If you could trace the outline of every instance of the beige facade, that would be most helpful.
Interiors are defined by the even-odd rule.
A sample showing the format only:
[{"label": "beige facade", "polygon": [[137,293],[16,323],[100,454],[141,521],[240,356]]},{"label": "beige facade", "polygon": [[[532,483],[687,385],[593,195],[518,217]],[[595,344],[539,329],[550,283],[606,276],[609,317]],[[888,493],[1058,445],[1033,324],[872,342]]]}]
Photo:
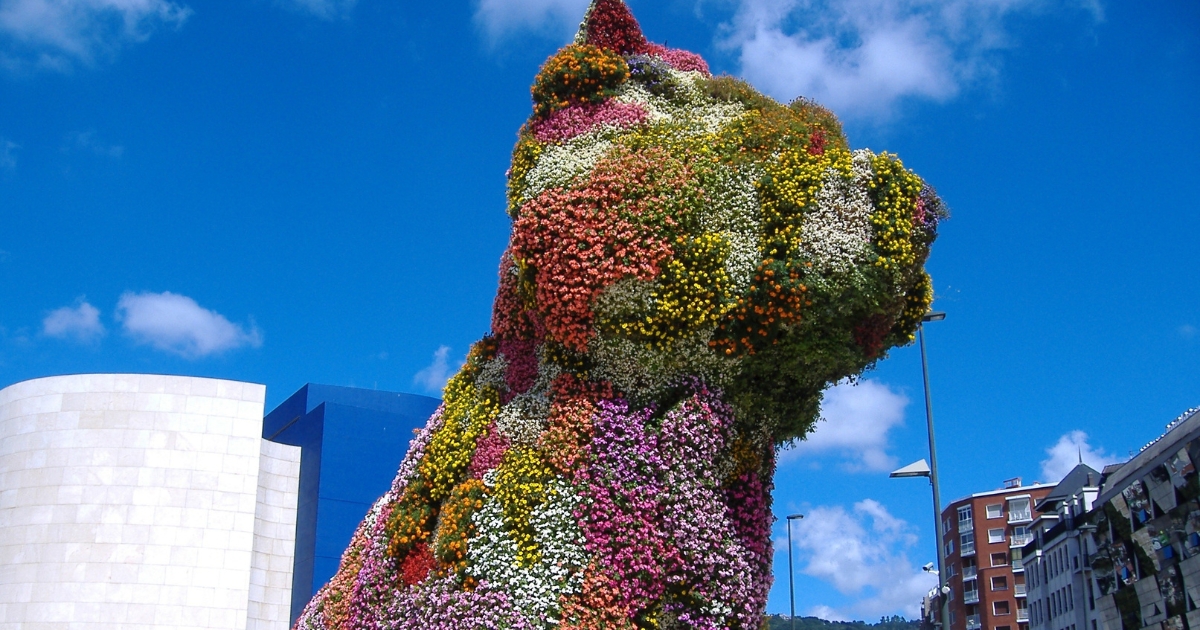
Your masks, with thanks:
[{"label": "beige facade", "polygon": [[261,385],[201,378],[145,375],[78,375],[35,379],[0,390],[0,630],[198,628],[286,630],[294,544],[300,448],[263,441],[261,437],[265,388]]}]

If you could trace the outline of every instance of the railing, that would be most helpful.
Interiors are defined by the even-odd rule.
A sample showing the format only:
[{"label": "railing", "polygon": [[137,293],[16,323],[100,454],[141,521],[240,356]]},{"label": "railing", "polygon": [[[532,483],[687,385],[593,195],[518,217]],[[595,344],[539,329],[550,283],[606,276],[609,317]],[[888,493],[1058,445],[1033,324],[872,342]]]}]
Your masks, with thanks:
[{"label": "railing", "polygon": [[1011,537],[1010,547],[1023,547],[1027,544],[1032,541],[1034,537],[1033,534],[1027,534],[1021,535],[1013,534]]},{"label": "railing", "polygon": [[975,544],[972,542],[963,544],[959,554],[962,556],[971,556],[975,555]]},{"label": "railing", "polygon": [[1028,608],[1018,608],[1016,616],[1018,622],[1029,622],[1029,613]]},{"label": "railing", "polygon": [[958,529],[959,533],[964,533],[973,531],[973,519],[969,519],[965,520],[960,520],[958,523]]},{"label": "railing", "polygon": [[1027,597],[1027,584],[1014,584],[1014,593],[1016,597]]},{"label": "railing", "polygon": [[966,618],[966,630],[978,630],[981,628],[980,615],[976,614],[977,615],[968,615]]},{"label": "railing", "polygon": [[978,588],[973,590],[968,590],[964,591],[964,604],[977,604],[980,598]]},{"label": "railing", "polygon": [[962,578],[964,581],[974,579],[976,579],[977,575],[977,566],[969,566],[963,568]]},{"label": "railing", "polygon": [[1015,511],[1009,511],[1008,523],[1020,523],[1033,521],[1031,511],[1027,510]]},{"label": "railing", "polygon": [[1024,572],[1023,559],[1019,558],[1012,558],[1011,561],[1011,571],[1015,573],[1020,573]]}]

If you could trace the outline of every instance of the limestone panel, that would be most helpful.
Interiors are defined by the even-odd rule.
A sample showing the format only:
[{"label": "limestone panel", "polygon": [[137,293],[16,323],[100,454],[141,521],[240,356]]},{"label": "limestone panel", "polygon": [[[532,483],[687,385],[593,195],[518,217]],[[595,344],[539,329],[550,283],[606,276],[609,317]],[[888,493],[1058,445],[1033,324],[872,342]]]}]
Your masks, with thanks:
[{"label": "limestone panel", "polygon": [[247,630],[287,630],[289,626],[292,578],[295,548],[301,448],[262,440],[259,469],[247,623]]},{"label": "limestone panel", "polygon": [[[256,529],[274,536],[266,546],[279,555],[290,553],[285,535],[289,499],[294,533],[295,492],[289,465],[298,455],[260,443],[265,387],[248,383],[176,376],[108,374],[52,377],[28,381],[0,390],[0,630],[40,630],[103,627],[121,630],[176,627],[245,630],[249,617]],[[279,579],[265,571],[255,613],[261,620],[278,594],[264,588]]]}]

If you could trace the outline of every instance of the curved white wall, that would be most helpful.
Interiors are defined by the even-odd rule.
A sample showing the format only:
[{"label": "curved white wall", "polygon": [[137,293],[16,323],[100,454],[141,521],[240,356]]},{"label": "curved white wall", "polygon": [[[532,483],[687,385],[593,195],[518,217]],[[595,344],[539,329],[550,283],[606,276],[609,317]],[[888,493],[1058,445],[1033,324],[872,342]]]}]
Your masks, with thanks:
[{"label": "curved white wall", "polygon": [[[256,628],[287,628],[287,618],[265,621],[279,595],[268,586],[290,582],[290,537],[294,537],[295,497],[298,486],[299,449],[262,442],[261,433],[265,388],[261,385],[201,378],[142,375],[76,375],[29,380],[0,390],[0,629],[50,630],[101,627],[127,630],[176,627],[237,629]],[[269,574],[285,567],[288,580]],[[251,591],[253,568],[259,572]]]}]

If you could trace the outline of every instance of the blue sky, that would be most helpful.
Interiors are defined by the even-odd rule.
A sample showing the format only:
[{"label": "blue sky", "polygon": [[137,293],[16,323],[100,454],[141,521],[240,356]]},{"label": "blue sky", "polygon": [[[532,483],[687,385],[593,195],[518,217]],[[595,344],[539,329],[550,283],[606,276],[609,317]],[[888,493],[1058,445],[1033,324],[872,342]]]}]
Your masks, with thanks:
[{"label": "blue sky", "polygon": [[[0,0],[0,386],[55,373],[128,371],[188,374],[265,382],[271,406],[308,381],[414,392],[432,391],[488,326],[499,257],[508,237],[503,180],[516,130],[530,112],[528,87],[541,62],[571,35],[587,0],[490,0],[420,3],[338,0]],[[1134,3],[1099,0],[629,0],[650,39],[703,53],[715,70],[745,77],[780,100],[813,96],[841,114],[852,146],[892,151],[939,189],[952,210],[929,264],[945,321],[930,325],[928,341],[944,498],[992,489],[1011,476],[1048,481],[1081,450],[1092,464],[1128,457],[1186,408],[1200,404],[1200,287],[1196,103],[1200,101],[1200,6],[1191,0]],[[860,386],[831,393],[824,423],[808,444],[780,455],[775,514],[806,513],[796,544],[797,612],[870,619],[890,613],[911,614],[929,579],[918,568],[934,558],[930,492],[922,481],[887,479],[889,469],[926,456],[919,355],[912,347],[895,350]],[[768,610],[787,611],[786,541],[777,523],[777,581]]]}]

